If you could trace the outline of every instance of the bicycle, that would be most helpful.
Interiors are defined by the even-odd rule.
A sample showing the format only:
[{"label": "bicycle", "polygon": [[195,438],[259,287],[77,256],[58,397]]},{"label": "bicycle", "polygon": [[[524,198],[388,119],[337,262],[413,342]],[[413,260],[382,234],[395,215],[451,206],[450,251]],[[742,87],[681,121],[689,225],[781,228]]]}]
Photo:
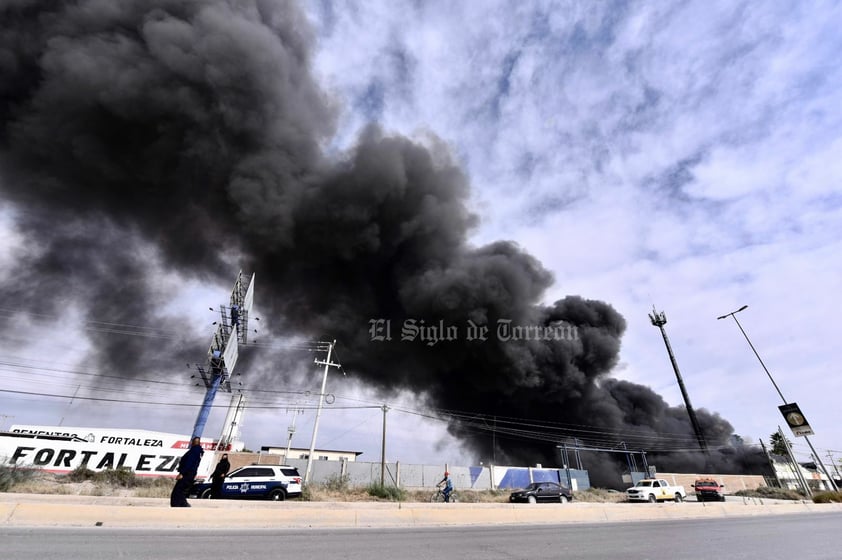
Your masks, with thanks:
[{"label": "bicycle", "polygon": [[[445,496],[442,488],[438,488],[436,492],[432,494],[430,501],[432,503],[445,503]],[[449,497],[449,502],[454,503],[458,501],[458,497],[456,491],[452,490]]]}]

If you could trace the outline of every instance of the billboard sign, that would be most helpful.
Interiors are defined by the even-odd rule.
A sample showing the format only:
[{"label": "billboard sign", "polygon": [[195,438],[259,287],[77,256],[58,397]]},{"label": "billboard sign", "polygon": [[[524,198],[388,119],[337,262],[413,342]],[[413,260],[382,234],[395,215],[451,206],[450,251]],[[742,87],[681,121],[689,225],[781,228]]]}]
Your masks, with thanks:
[{"label": "billboard sign", "polygon": [[[137,475],[175,477],[177,473],[178,460],[189,449],[190,437],[185,435],[139,430],[102,429],[96,428],[14,425],[7,433],[0,434],[0,464],[33,467],[56,473],[69,473],[80,466],[95,471],[130,467]],[[211,469],[214,455],[211,451],[204,456],[198,472],[205,473]],[[202,446],[209,451],[215,450],[215,441],[202,438]]]},{"label": "billboard sign", "polygon": [[790,428],[794,436],[803,436],[814,435],[813,431],[809,425],[805,417],[796,403],[789,403],[778,407]]}]

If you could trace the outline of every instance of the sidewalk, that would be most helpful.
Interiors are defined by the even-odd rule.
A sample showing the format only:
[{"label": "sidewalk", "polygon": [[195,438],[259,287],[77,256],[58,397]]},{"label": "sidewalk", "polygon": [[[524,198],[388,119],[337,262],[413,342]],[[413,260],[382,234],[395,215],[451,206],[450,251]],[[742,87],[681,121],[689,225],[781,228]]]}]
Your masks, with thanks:
[{"label": "sidewalk", "polygon": [[294,500],[279,502],[227,500],[191,500],[192,508],[169,508],[167,499],[17,494],[0,494],[0,525],[19,527],[92,527],[99,526],[129,528],[153,527],[162,528],[326,528],[415,527],[457,525],[561,524],[772,515],[825,512],[842,512],[842,504],[784,503],[718,503],[610,504],[588,503],[553,504],[509,504],[467,503],[445,504],[381,502],[302,502]]}]

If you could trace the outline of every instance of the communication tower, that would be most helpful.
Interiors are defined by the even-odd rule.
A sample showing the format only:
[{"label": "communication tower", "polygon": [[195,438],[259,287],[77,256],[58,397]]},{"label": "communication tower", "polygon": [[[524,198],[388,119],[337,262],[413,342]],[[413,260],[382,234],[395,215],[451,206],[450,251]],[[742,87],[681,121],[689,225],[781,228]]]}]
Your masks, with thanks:
[{"label": "communication tower", "polygon": [[695,410],[692,406],[668,338],[664,326],[667,320],[664,312],[657,312],[653,305],[653,313],[649,317],[653,325],[659,328],[665,343],[671,363],[675,372],[677,379],[693,429],[700,447],[703,452],[707,454],[708,450],[701,427],[696,416]]}]

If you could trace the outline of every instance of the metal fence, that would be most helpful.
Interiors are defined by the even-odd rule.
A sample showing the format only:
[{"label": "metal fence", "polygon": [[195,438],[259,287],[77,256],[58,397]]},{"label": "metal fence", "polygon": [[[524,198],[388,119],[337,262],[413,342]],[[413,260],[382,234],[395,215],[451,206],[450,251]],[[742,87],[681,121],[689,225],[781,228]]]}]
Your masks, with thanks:
[{"label": "metal fence", "polygon": [[[383,471],[379,462],[317,460],[312,462],[311,483],[325,483],[345,476],[351,487],[364,487],[381,482],[381,473],[385,485],[396,486],[409,490],[433,488],[442,479],[446,467],[455,486],[461,489],[488,490],[521,488],[533,482],[553,481],[570,487],[574,490],[585,490],[591,487],[587,470],[532,467],[519,467],[488,465],[468,466],[405,464],[398,462],[386,462]],[[253,463],[267,463],[282,460],[282,455],[228,453],[233,467]],[[287,464],[297,467],[300,473],[305,473],[307,461],[303,459],[290,459]]]}]

